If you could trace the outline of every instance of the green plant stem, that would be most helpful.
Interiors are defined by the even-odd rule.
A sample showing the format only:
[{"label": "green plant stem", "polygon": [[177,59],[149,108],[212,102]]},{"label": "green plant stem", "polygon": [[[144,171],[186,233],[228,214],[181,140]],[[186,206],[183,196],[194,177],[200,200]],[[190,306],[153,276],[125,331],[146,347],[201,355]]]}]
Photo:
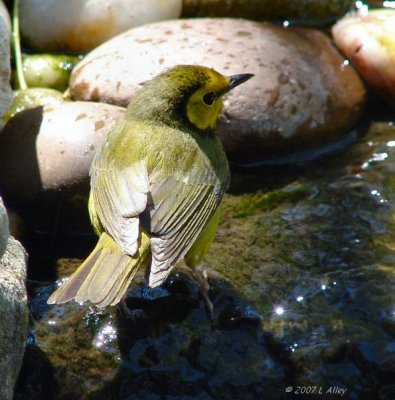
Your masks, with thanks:
[{"label": "green plant stem", "polygon": [[19,23],[19,0],[15,0],[14,2],[12,23],[13,27],[12,32],[13,45],[16,69],[17,81],[19,88],[23,90],[28,88],[24,76],[23,72],[22,59],[22,55],[20,42]]}]

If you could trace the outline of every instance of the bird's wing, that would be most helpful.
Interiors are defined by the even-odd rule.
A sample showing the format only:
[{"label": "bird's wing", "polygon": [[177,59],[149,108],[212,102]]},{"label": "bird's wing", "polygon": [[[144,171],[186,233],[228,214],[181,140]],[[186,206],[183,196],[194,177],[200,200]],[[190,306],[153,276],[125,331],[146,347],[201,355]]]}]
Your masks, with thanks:
[{"label": "bird's wing", "polygon": [[106,231],[110,234],[125,253],[132,256],[135,255],[138,249],[138,241],[140,233],[139,220],[139,216],[146,208],[149,189],[148,175],[146,166],[143,161],[136,161],[125,168],[121,170],[108,163],[103,167],[99,157],[95,158],[91,168],[91,192],[95,211]]},{"label": "bird's wing", "polygon": [[149,286],[158,286],[166,279],[173,265],[186,254],[199,234],[209,221],[214,213],[222,198],[225,185],[221,184],[221,179],[214,177],[212,171],[201,171],[200,175],[192,174],[194,177],[192,182],[189,176],[184,178],[172,176],[163,177],[154,175],[150,177],[150,191],[152,206],[150,213],[150,223],[152,260],[149,281]]}]

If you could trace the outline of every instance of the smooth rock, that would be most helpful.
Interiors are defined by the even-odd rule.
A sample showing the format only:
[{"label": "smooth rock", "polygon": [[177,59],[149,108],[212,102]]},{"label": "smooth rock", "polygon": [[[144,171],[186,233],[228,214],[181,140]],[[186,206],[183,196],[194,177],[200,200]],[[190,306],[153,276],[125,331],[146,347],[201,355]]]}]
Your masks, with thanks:
[{"label": "smooth rock", "polygon": [[23,54],[23,70],[26,83],[28,87],[39,87],[52,88],[61,91],[65,91],[68,86],[70,74],[75,65],[80,61],[81,57],[75,55],[59,54]]},{"label": "smooth rock", "polygon": [[6,209],[5,208],[2,200],[0,196],[0,260],[3,255],[7,247],[7,245],[9,237],[9,222]]},{"label": "smooth rock", "polygon": [[20,0],[20,19],[21,33],[26,44],[39,51],[62,51],[85,52],[90,50],[112,37],[130,28],[151,22],[180,17],[182,0],[111,0],[107,1],[97,0]]},{"label": "smooth rock", "polygon": [[0,17],[2,17],[5,23],[9,33],[10,36],[11,34],[11,20],[10,15],[7,9],[7,8],[2,0],[0,0]]},{"label": "smooth rock", "polygon": [[0,18],[0,131],[3,125],[1,118],[4,115],[11,104],[12,103],[13,95],[10,83],[10,76],[11,72],[10,65],[10,46],[9,33],[4,20]]},{"label": "smooth rock", "polygon": [[377,9],[367,12],[353,13],[346,16],[335,24],[332,29],[332,33],[336,44],[340,49],[349,59],[358,72],[372,88],[389,100],[395,101],[395,9]]},{"label": "smooth rock", "polygon": [[23,111],[10,120],[6,125],[0,137],[0,190],[4,195],[20,202],[33,199],[42,192],[72,189],[81,185],[88,186],[89,168],[97,147],[101,144],[115,122],[124,112],[124,108],[105,104],[85,102],[68,102],[53,106],[39,107]]},{"label": "smooth rock", "polygon": [[1,400],[13,400],[14,388],[21,366],[25,347],[25,343],[27,335],[28,319],[27,297],[25,284],[27,255],[21,244],[14,239],[10,237],[6,252],[0,260],[0,330],[1,334],[0,347],[0,374],[1,378],[0,391],[0,396]]},{"label": "smooth rock", "polygon": [[334,0],[257,0],[253,1],[249,0],[184,0],[182,17],[226,17],[243,18],[255,20],[288,20],[292,22],[314,25],[326,24],[331,21],[344,15],[353,6],[354,0],[344,0],[342,1]]},{"label": "smooth rock", "polygon": [[214,68],[227,75],[242,73],[254,73],[255,77],[230,93],[225,102],[224,112],[218,130],[230,159],[239,162],[253,162],[268,158],[319,147],[340,137],[358,122],[363,110],[365,101],[365,91],[362,83],[354,71],[332,45],[329,38],[321,32],[309,29],[287,29],[266,23],[232,19],[192,19],[161,22],[130,30],[105,43],[90,53],[73,70],[70,82],[71,95],[80,100],[101,101],[125,106],[142,83],[167,68],[179,64],[199,64]]}]

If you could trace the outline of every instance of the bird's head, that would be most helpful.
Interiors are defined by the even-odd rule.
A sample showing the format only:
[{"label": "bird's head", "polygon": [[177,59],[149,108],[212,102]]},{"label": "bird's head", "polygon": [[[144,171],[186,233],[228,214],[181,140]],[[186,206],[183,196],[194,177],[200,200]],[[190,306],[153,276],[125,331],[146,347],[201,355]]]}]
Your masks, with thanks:
[{"label": "bird's head", "polygon": [[179,128],[185,127],[202,132],[209,132],[214,131],[222,109],[222,96],[240,84],[251,78],[253,74],[243,74],[226,77],[213,69],[201,66],[179,65],[164,72],[144,84],[142,88],[135,95],[128,108],[127,115],[132,119],[142,119],[154,121]]}]

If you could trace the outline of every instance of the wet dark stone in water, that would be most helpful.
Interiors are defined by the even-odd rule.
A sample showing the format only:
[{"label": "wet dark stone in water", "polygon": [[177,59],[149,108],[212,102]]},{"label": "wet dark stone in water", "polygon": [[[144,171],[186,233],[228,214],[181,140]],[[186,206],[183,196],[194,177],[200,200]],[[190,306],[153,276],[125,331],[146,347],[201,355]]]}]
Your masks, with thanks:
[{"label": "wet dark stone in water", "polygon": [[[214,281],[210,295],[214,302],[215,321],[210,322],[195,284],[183,274],[177,274],[165,285],[168,295],[161,291],[156,299],[143,288],[135,289],[126,300],[133,317],[128,319],[122,317],[118,319],[118,338],[123,364],[118,374],[116,388],[118,399],[126,400],[137,399],[229,399],[233,398],[249,400],[264,398],[265,394],[280,386],[286,374],[287,367],[281,365],[269,355],[270,347],[264,338],[258,313],[249,306],[228,286],[219,281]],[[91,397],[96,399],[99,392]]]}]

